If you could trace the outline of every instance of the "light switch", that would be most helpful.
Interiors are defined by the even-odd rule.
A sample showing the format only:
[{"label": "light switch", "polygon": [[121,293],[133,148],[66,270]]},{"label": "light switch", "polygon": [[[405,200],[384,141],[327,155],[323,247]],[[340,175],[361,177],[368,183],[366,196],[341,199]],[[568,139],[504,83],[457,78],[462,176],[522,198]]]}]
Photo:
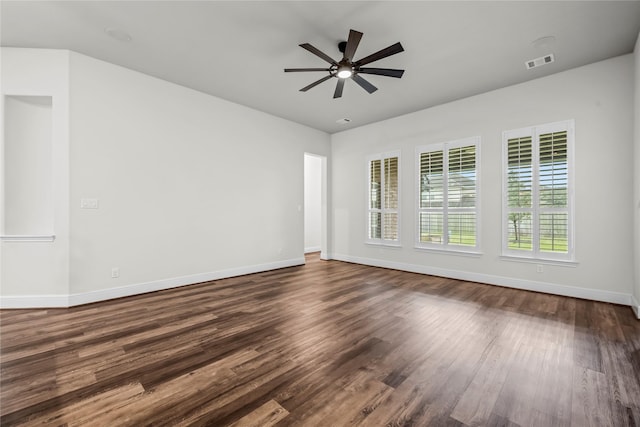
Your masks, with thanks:
[{"label": "light switch", "polygon": [[82,200],[81,198],[81,203],[80,207],[83,209],[98,209],[99,207],[99,201],[100,200],[96,199],[83,198]]}]

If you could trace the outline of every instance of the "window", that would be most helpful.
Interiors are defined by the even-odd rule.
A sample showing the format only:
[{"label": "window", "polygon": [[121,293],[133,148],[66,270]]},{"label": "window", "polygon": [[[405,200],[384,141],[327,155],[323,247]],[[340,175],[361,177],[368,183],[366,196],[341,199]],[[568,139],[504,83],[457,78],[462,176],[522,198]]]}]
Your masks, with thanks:
[{"label": "window", "polygon": [[370,157],[368,161],[368,220],[367,243],[394,245],[399,245],[399,153],[387,153],[387,154]]},{"label": "window", "polygon": [[504,132],[503,137],[504,162],[503,173],[503,254],[507,255],[538,259],[573,260],[574,253],[573,242],[573,182],[572,159],[574,132],[574,121],[561,122]]},{"label": "window", "polygon": [[418,224],[417,247],[475,252],[479,246],[478,232],[479,200],[478,194],[479,136],[451,142],[418,147],[417,151],[418,189]]}]

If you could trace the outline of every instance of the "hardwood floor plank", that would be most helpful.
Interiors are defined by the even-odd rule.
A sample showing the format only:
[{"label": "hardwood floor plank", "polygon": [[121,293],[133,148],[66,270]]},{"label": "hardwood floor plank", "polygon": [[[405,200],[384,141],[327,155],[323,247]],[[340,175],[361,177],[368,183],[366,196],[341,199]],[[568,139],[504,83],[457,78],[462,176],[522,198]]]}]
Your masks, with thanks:
[{"label": "hardwood floor plank", "polygon": [[493,408],[503,386],[516,353],[514,346],[506,346],[497,344],[490,349],[485,360],[474,377],[470,385],[466,388],[450,416],[469,426],[482,426],[487,424],[493,413]]},{"label": "hardwood floor plank", "polygon": [[[24,424],[25,426],[44,425],[65,425],[72,426],[95,425],[100,425],[100,419],[99,414],[116,410],[122,405],[126,405],[129,400],[135,398],[145,392],[139,383],[133,383],[124,386],[105,391],[94,396],[80,401],[72,405],[66,406],[40,417],[31,419]],[[127,415],[117,420],[119,425],[125,425],[130,424]]]},{"label": "hardwood floor plank", "polygon": [[425,409],[428,405],[428,384],[424,382],[416,383],[408,379],[402,383],[365,418],[361,421],[359,425],[366,426],[404,426],[419,425],[416,419]]},{"label": "hardwood floor plank", "polygon": [[[613,345],[605,341],[601,342],[604,366],[604,371],[609,387],[612,416],[616,425],[640,426],[640,388],[640,375],[634,370],[632,365],[628,358],[625,354],[622,345]],[[629,381],[628,378],[635,378],[636,381]]]},{"label": "hardwood floor plank", "polygon": [[486,425],[488,427],[522,427],[518,424],[514,423],[507,419],[494,413],[493,412],[487,420]]},{"label": "hardwood floor plank", "polygon": [[594,315],[590,315],[594,310],[594,303],[590,301],[578,300],[576,306],[576,311],[574,333],[574,360],[577,365],[598,372],[603,372],[603,366],[602,357],[598,343],[597,335],[595,334],[597,326],[594,321]]},{"label": "hardwood floor plank", "polygon": [[393,389],[384,384],[369,378],[365,371],[356,371],[332,383],[326,391],[317,395],[302,408],[297,408],[285,421],[279,424],[293,426],[300,425],[357,425],[376,409],[380,401],[384,400],[393,390]]},{"label": "hardwood floor plank", "polygon": [[260,370],[254,371],[249,375],[241,377],[238,384],[227,390],[222,394],[217,394],[212,400],[211,396],[206,396],[197,401],[198,405],[193,411],[178,424],[187,426],[211,425],[235,412],[244,405],[246,395],[266,384],[269,384],[269,389],[276,388],[271,385],[276,380],[276,384],[284,380],[286,374],[295,369],[295,364],[285,361],[275,360],[262,364]]},{"label": "hardwood floor plank", "polygon": [[640,324],[628,307],[333,261],[321,261],[316,254],[307,256],[307,265],[215,281],[66,309],[26,310],[0,310],[0,425],[79,425],[352,426],[636,426],[640,426]]},{"label": "hardwood floor plank", "polygon": [[[548,360],[549,350],[545,347],[543,327],[541,328],[539,319],[529,319],[520,321],[520,344],[517,348],[506,378],[493,410],[494,413],[520,425],[529,425],[530,420],[541,417],[547,411],[556,412],[544,405],[550,402],[545,398],[545,394],[552,394],[557,392],[545,387],[546,383],[553,381],[550,377],[562,375],[562,370],[558,369],[558,365]],[[547,414],[552,418],[552,414]]]},{"label": "hardwood floor plank", "polygon": [[230,427],[268,427],[273,426],[288,415],[288,411],[273,400],[269,400],[269,401],[241,419],[231,424]]},{"label": "hardwood floor plank", "polygon": [[606,376],[602,373],[598,372],[582,367],[575,367],[573,373],[572,417],[571,422],[572,426],[589,426],[600,427],[615,426],[611,411],[611,406],[608,399],[608,386]]},{"label": "hardwood floor plank", "polygon": [[230,369],[235,365],[260,355],[252,351],[243,351],[200,368],[147,390],[131,399],[123,405],[106,411],[96,413],[96,425],[118,425],[121,419],[128,419],[132,426],[176,423],[200,406],[201,402],[206,401],[213,397],[206,391],[211,390],[218,390],[217,394],[224,394],[225,390],[232,388],[238,376]]}]

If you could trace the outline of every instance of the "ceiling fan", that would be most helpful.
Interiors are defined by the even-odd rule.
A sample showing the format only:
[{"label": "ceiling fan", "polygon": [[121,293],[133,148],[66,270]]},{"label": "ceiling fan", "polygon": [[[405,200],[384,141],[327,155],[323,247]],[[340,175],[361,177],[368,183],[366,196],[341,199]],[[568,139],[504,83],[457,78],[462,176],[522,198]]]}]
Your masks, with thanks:
[{"label": "ceiling fan", "polygon": [[300,72],[325,71],[329,73],[328,75],[299,90],[305,92],[321,83],[334,77],[338,79],[333,98],[341,98],[346,79],[350,78],[370,94],[378,90],[375,86],[359,75],[362,74],[370,74],[401,78],[405,70],[382,68],[370,68],[362,66],[370,63],[404,51],[402,45],[398,42],[388,47],[356,61],[352,60],[363,34],[363,33],[351,29],[349,34],[347,42],[340,42],[338,48],[343,54],[342,60],[336,61],[326,54],[308,43],[298,45],[329,63],[331,67],[325,68],[287,68],[283,70],[286,72]]}]

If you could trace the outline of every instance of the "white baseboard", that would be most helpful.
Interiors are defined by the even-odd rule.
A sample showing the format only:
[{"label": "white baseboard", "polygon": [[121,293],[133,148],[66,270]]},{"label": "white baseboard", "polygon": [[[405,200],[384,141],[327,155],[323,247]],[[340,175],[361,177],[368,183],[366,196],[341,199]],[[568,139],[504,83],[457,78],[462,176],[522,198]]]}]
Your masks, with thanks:
[{"label": "white baseboard", "polygon": [[304,249],[304,253],[306,254],[308,253],[319,252],[321,251],[321,247],[319,246],[316,246],[312,247],[308,247]]},{"label": "white baseboard", "polygon": [[[332,259],[372,266],[380,267],[417,273],[437,276],[501,286],[545,293],[624,305],[633,306],[632,301],[633,296],[621,293],[583,288],[551,283],[476,273],[445,269],[426,266],[352,256],[334,253]],[[633,311],[638,309],[637,300]]]},{"label": "white baseboard", "polygon": [[305,264],[304,257],[287,260],[204,273],[178,277],[108,289],[65,295],[34,295],[12,296],[0,296],[0,308],[4,309],[31,308],[53,308],[68,307],[141,294],[204,282],[289,267]]},{"label": "white baseboard", "polygon": [[[276,262],[261,264],[173,278],[89,292],[65,295],[34,295],[0,296],[0,308],[5,309],[36,308],[61,308],[114,299],[204,282],[300,265],[304,265],[305,261],[303,257]],[[332,259],[360,264],[469,281],[520,289],[631,306],[638,319],[640,319],[640,303],[634,296],[615,292],[582,288],[550,283],[444,269],[439,268],[338,254],[325,254],[327,259]]]},{"label": "white baseboard", "polygon": [[69,295],[18,295],[16,296],[0,296],[0,309],[17,309],[40,308],[65,308],[70,306],[69,301]]},{"label": "white baseboard", "polygon": [[637,318],[640,320],[640,303],[637,298],[633,295],[631,295],[631,306]]}]

